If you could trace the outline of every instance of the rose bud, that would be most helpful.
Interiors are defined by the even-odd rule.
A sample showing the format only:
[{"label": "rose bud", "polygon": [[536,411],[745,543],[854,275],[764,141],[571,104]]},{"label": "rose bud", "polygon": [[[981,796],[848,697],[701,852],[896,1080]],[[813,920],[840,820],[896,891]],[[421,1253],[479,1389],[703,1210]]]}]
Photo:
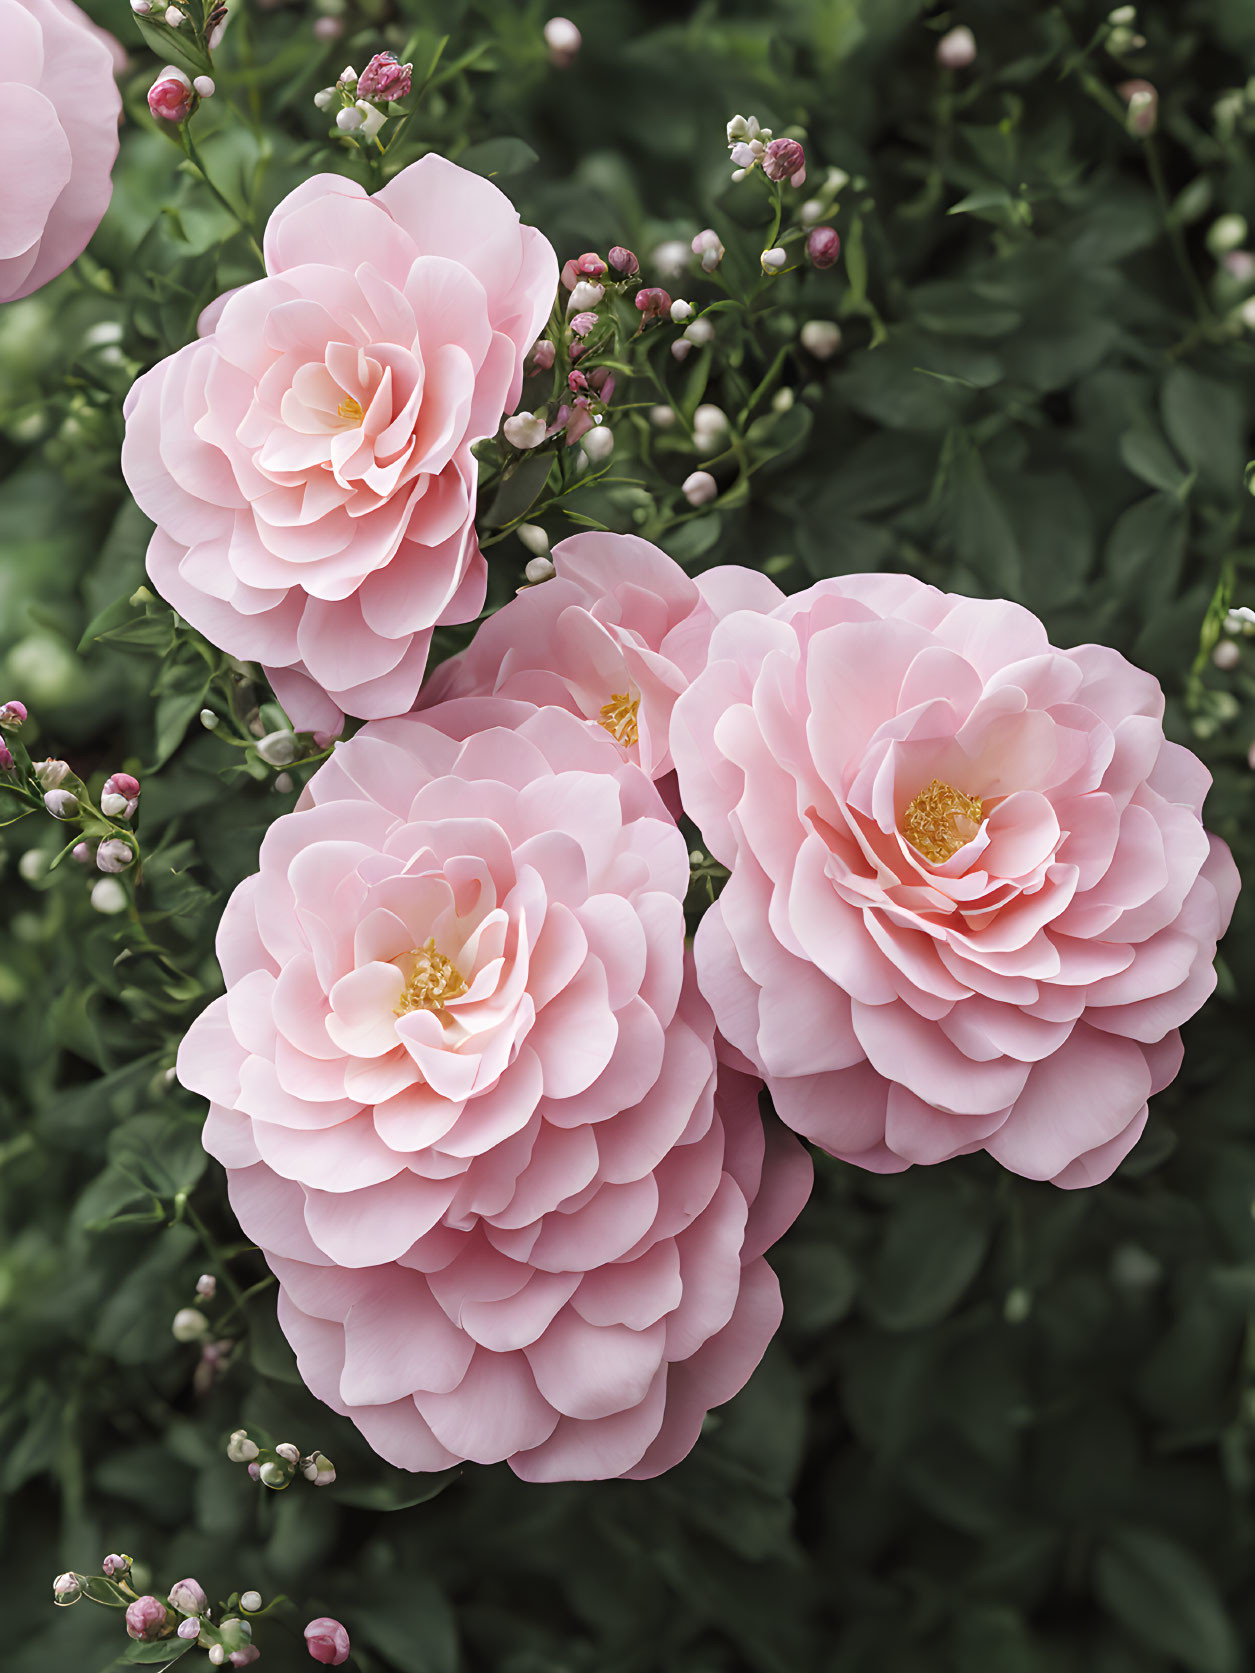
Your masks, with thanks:
[{"label": "rose bud", "polygon": [[604,276],[607,271],[607,264],[601,257],[594,252],[586,252],[574,261],[576,268],[581,276],[596,280]]},{"label": "rose bud", "polygon": [[17,731],[28,717],[28,711],[25,705],[19,700],[8,700],[0,709],[0,731]]},{"label": "rose bud", "polygon": [[101,842],[96,851],[96,865],[98,870],[107,874],[115,874],[123,871],[133,864],[135,856],[130,844],[121,838],[109,838]]},{"label": "rose bud", "polygon": [[718,495],[718,485],[713,475],[705,471],[696,471],[686,478],[681,490],[685,498],[691,506],[697,507],[708,503]]},{"label": "rose bud", "polygon": [[815,268],[825,270],[832,267],[839,258],[841,243],[838,233],[831,226],[820,226],[813,229],[808,236],[806,245],[808,257]]},{"label": "rose bud", "polygon": [[616,273],[624,277],[631,277],[639,272],[639,261],[637,257],[630,249],[620,246],[613,246],[608,253],[608,262],[611,269]]},{"label": "rose bud", "polygon": [[150,111],[155,118],[177,124],[184,122],[191,111],[193,95],[190,79],[174,66],[167,66],[150,88],[147,97]]},{"label": "rose bud", "polygon": [[384,102],[402,100],[410,94],[412,82],[412,63],[401,64],[392,52],[380,52],[373,57],[362,72],[357,84],[358,96]]},{"label": "rose bud", "polygon": [[578,28],[571,20],[561,17],[553,17],[545,24],[543,34],[551,62],[556,67],[565,68],[575,59],[582,43],[582,37]]},{"label": "rose bud", "polygon": [[79,1600],[82,1595],[81,1586],[77,1577],[73,1572],[60,1574],[53,1582],[54,1601],[58,1606],[66,1607]]},{"label": "rose bud", "polygon": [[347,1632],[339,1621],[328,1617],[320,1617],[308,1623],[304,1630],[304,1636],[309,1654],[317,1662],[327,1665],[339,1666],[347,1660],[350,1653],[350,1640]]},{"label": "rose bud", "polygon": [[166,1635],[171,1623],[169,1611],[159,1599],[151,1595],[144,1595],[131,1602],[125,1612],[126,1629],[129,1637],[135,1640],[150,1642]]},{"label": "rose bud", "polygon": [[666,290],[659,287],[643,287],[635,296],[635,305],[645,321],[660,319],[669,314],[672,299]]},{"label": "rose bud", "polygon": [[766,146],[762,159],[763,173],[771,180],[777,182],[787,180],[794,186],[799,186],[805,182],[805,150],[798,141],[786,138],[774,139]]},{"label": "rose bud", "polygon": [[181,1613],[188,1616],[198,1616],[208,1609],[208,1597],[196,1579],[188,1578],[176,1582],[168,1594],[169,1604]]}]

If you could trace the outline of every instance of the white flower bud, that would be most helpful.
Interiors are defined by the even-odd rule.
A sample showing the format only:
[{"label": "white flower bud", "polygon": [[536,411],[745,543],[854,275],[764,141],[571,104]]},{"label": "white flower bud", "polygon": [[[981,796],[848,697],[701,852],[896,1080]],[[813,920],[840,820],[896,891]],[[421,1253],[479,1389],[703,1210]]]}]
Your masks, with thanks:
[{"label": "white flower bud", "polygon": [[336,87],[327,87],[322,89],[314,95],[313,101],[317,109],[324,112],[328,112],[335,108],[339,101]]},{"label": "white flower bud", "polygon": [[935,54],[937,63],[945,69],[955,70],[970,66],[976,55],[976,40],[970,28],[961,25],[952,29],[938,41]]},{"label": "white flower bud", "polygon": [[344,85],[356,85],[358,78],[358,74],[352,65],[346,65],[342,71],[338,79],[339,84]]},{"label": "white flower bud", "polygon": [[1244,243],[1248,234],[1248,225],[1245,217],[1236,213],[1229,213],[1219,216],[1212,224],[1207,235],[1207,245],[1212,254],[1218,258],[1236,249]]},{"label": "white flower bud", "polygon": [[170,6],[164,14],[164,21],[171,27],[177,29],[185,20],[185,15],[178,7]]},{"label": "white flower bud", "polygon": [[516,533],[521,543],[530,553],[539,556],[547,556],[550,550],[550,539],[544,528],[535,524],[525,523],[518,526]]},{"label": "white flower bud", "polygon": [[315,1452],[307,1457],[302,1464],[302,1472],[305,1478],[318,1488],[334,1483],[336,1476],[335,1467],[330,1459],[320,1452]]},{"label": "white flower bud", "polygon": [[728,419],[723,410],[716,405],[707,403],[699,406],[693,416],[693,426],[696,436],[700,438],[716,438],[722,436],[728,427]]},{"label": "white flower bud", "polygon": [[515,414],[506,420],[503,428],[505,437],[510,445],[521,451],[532,449],[540,445],[546,438],[547,425],[545,419],[529,411],[524,411]]},{"label": "white flower bud", "polygon": [[672,302],[670,309],[670,317],[673,323],[684,324],[693,318],[695,311],[692,305],[684,299],[677,299]]},{"label": "white flower bud", "polygon": [[568,300],[566,311],[567,319],[580,312],[594,311],[604,297],[605,293],[604,286],[587,280],[581,280],[574,287]]},{"label": "white flower bud", "polygon": [[651,407],[649,413],[649,420],[654,427],[665,430],[673,428],[678,419],[675,411],[671,406],[660,404]]},{"label": "white flower bud", "polygon": [[180,1342],[192,1342],[208,1332],[208,1322],[203,1313],[194,1308],[184,1308],[177,1312],[172,1322],[171,1331],[176,1340]]},{"label": "white flower bud", "polygon": [[33,764],[34,775],[41,788],[45,791],[59,788],[69,774],[69,765],[63,760],[50,758]]},{"label": "white flower bud", "polygon": [[816,224],[823,218],[825,211],[824,205],[820,199],[809,199],[800,206],[799,213],[799,218],[803,225],[812,226]]},{"label": "white flower bud", "polygon": [[582,44],[581,32],[571,20],[563,17],[553,17],[544,25],[543,36],[552,61],[559,67],[563,67],[571,62],[579,51]]},{"label": "white flower bud", "polygon": [[684,334],[685,339],[695,346],[707,346],[714,340],[715,330],[713,323],[706,317],[693,320],[688,326]]},{"label": "white flower bud", "polygon": [[217,1285],[217,1278],[212,1274],[201,1274],[198,1278],[195,1286],[196,1294],[205,1299],[213,1299],[216,1293]]},{"label": "white flower bud", "polygon": [[194,78],[192,84],[194,91],[203,99],[208,99],[216,93],[216,85],[213,79],[206,75],[201,75]]},{"label": "white flower bud", "polygon": [[1126,4],[1114,8],[1108,15],[1107,22],[1115,27],[1131,27],[1136,21],[1137,14],[1135,5]]},{"label": "white flower bud", "polygon": [[273,787],[278,794],[290,794],[295,788],[295,781],[290,773],[281,772],[276,775]]},{"label": "white flower bud", "polygon": [[1233,639],[1226,638],[1217,643],[1212,653],[1212,660],[1215,666],[1224,671],[1230,671],[1238,665],[1241,659],[1241,649]]},{"label": "white flower bud", "polygon": [[803,348],[817,359],[824,360],[831,358],[839,349],[842,339],[841,329],[836,322],[816,319],[805,322],[799,334],[799,340]]},{"label": "white flower bud", "polygon": [[21,855],[18,865],[19,874],[27,882],[32,884],[39,881],[47,874],[50,863],[49,856],[41,849],[29,849]]},{"label": "white flower bud", "polygon": [[108,838],[98,845],[95,857],[97,868],[101,873],[114,874],[122,872],[134,862],[135,854],[129,843],[121,838]]},{"label": "white flower bud", "polygon": [[532,585],[537,585],[553,578],[556,572],[555,566],[551,558],[546,555],[538,555],[531,558],[526,564],[524,573],[526,581]]},{"label": "white flower bud", "polygon": [[102,813],[108,818],[117,819],[125,816],[129,805],[129,799],[115,792],[102,794],[100,805]]},{"label": "white flower bud", "polygon": [[760,262],[762,269],[765,273],[772,274],[782,269],[788,261],[787,252],[782,248],[776,247],[762,252]]},{"label": "white flower bud", "polygon": [[76,817],[79,811],[79,803],[75,792],[63,789],[56,789],[46,792],[43,799],[46,810],[59,820],[66,820]]},{"label": "white flower bud", "polygon": [[292,1464],[298,1463],[300,1458],[299,1449],[291,1443],[281,1443],[274,1448],[277,1456]]},{"label": "white flower bud", "polygon": [[609,458],[614,449],[614,435],[607,425],[599,425],[586,432],[581,441],[582,450],[594,464],[603,462]]},{"label": "white flower bud", "polygon": [[661,278],[675,278],[686,270],[692,253],[690,244],[682,240],[667,240],[658,246],[652,253],[652,264]]},{"label": "white flower bud", "polygon": [[150,14],[153,8],[152,4],[152,0],[130,0],[131,9],[135,15],[145,16]]},{"label": "white flower bud", "polygon": [[259,739],[256,745],[257,752],[266,763],[277,767],[286,766],[296,759],[298,748],[294,734],[287,729],[281,729],[266,735]]},{"label": "white flower bud", "polygon": [[228,1441],[227,1454],[230,1461],[238,1463],[249,1463],[259,1456],[259,1449],[243,1429],[233,1432]]},{"label": "white flower bud", "polygon": [[248,1613],[255,1613],[263,1607],[263,1601],[260,1593],[254,1590],[249,1590],[241,1594],[239,1600],[241,1609]]},{"label": "white flower bud", "polygon": [[221,1644],[213,1644],[208,1651],[208,1659],[211,1665],[218,1666],[222,1666],[226,1660],[226,1651]]},{"label": "white flower bud", "polygon": [[355,105],[340,110],[336,116],[336,126],[342,133],[353,133],[362,127],[363,123],[362,111]]},{"label": "white flower bud", "polygon": [[693,343],[686,337],[675,340],[671,345],[671,354],[678,363],[682,363],[692,351]]},{"label": "white flower bud", "polygon": [[795,402],[794,391],[788,385],[777,390],[772,399],[771,404],[772,410],[778,414],[784,414],[791,410]]},{"label": "white flower bud", "polygon": [[208,708],[205,708],[200,711],[199,720],[203,727],[208,730],[213,730],[217,728],[219,724],[219,718],[214,711]]},{"label": "white flower bud", "polygon": [[93,908],[103,915],[115,915],[125,910],[128,904],[126,891],[116,877],[104,876],[95,883],[91,891],[90,902]]},{"label": "white flower bud", "polygon": [[363,138],[369,140],[374,138],[382,128],[386,119],[385,112],[377,106],[365,100],[359,99],[354,107],[361,115],[362,119],[360,131]]},{"label": "white flower bud", "polygon": [[705,471],[698,471],[689,475],[682,485],[682,493],[691,506],[698,507],[711,502],[718,495],[718,485],[713,475]]}]

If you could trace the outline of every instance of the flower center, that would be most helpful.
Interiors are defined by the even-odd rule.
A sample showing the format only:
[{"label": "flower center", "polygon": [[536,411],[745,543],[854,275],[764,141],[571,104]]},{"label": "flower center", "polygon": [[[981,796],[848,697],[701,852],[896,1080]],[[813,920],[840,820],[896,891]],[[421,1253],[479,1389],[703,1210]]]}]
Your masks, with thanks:
[{"label": "flower center", "polygon": [[966,795],[945,782],[935,779],[912,799],[903,816],[902,833],[910,844],[927,859],[935,863],[943,863],[977,834],[983,817],[982,802]]},{"label": "flower center", "polygon": [[446,1001],[458,998],[467,991],[465,981],[450,959],[438,952],[433,937],[421,948],[411,950],[414,966],[394,1014],[400,1017],[417,1008],[438,1012],[444,1009]]},{"label": "flower center", "polygon": [[632,746],[638,743],[637,715],[640,697],[630,697],[627,693],[613,694],[609,702],[601,707],[598,723],[604,728],[623,746]]},{"label": "flower center", "polygon": [[347,395],[338,405],[337,414],[347,428],[360,425],[363,418],[363,408],[356,398]]}]

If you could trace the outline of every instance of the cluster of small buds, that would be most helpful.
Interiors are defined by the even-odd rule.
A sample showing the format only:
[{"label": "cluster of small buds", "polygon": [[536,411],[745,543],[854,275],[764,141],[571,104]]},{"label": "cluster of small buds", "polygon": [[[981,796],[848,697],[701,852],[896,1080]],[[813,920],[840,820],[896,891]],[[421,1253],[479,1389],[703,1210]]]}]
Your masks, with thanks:
[{"label": "cluster of small buds", "polygon": [[1135,138],[1148,138],[1156,131],[1158,110],[1158,92],[1153,84],[1143,79],[1133,79],[1120,84],[1116,89],[1126,106],[1125,126],[1128,133]]},{"label": "cluster of small buds", "polygon": [[1106,50],[1113,56],[1121,58],[1146,46],[1146,38],[1137,31],[1137,10],[1134,5],[1126,4],[1114,8],[1107,16],[1109,31],[1106,41]]},{"label": "cluster of small buds", "polygon": [[968,26],[960,25],[952,28],[938,41],[935,53],[936,61],[942,68],[953,71],[969,67],[975,58],[977,47],[975,36]]},{"label": "cluster of small buds", "polygon": [[226,1456],[233,1462],[247,1464],[250,1477],[273,1491],[286,1490],[298,1472],[315,1487],[328,1486],[336,1480],[334,1464],[319,1450],[303,1456],[293,1443],[281,1443],[272,1448],[261,1447],[243,1430],[237,1430],[229,1437]]},{"label": "cluster of small buds", "polygon": [[340,133],[369,142],[376,139],[387,117],[385,106],[409,96],[412,86],[412,64],[399,62],[395,54],[381,51],[373,56],[360,76],[351,65],[345,67],[334,86],[324,88],[314,95],[315,107],[324,112],[336,111],[335,122]]},{"label": "cluster of small buds", "polygon": [[582,42],[581,32],[571,20],[563,17],[553,17],[544,25],[543,36],[551,63],[558,68],[567,68],[578,55]]},{"label": "cluster of small buds", "polygon": [[129,773],[119,772],[111,775],[104,784],[101,796],[101,811],[109,818],[130,821],[136,812],[141,789],[139,780]]},{"label": "cluster of small buds", "polygon": [[737,114],[730,119],[726,128],[727,140],[732,161],[734,165],[733,180],[739,181],[760,162],[772,137],[771,129],[762,128],[756,117]]},{"label": "cluster of small buds", "polygon": [[331,1617],[320,1617],[308,1622],[303,1633],[309,1655],[315,1661],[325,1665],[340,1666],[348,1659],[351,1649],[349,1636],[342,1623]]}]

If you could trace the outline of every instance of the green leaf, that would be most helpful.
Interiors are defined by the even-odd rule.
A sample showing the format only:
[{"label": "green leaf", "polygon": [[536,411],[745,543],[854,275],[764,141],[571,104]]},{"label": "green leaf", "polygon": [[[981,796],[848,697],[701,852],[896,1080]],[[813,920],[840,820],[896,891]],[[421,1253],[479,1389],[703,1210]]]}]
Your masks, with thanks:
[{"label": "green leaf", "polygon": [[135,1641],[117,1660],[113,1666],[142,1665],[168,1665],[178,1660],[195,1647],[195,1641],[176,1638],[147,1643]]},{"label": "green leaf", "polygon": [[1178,453],[1197,471],[1200,481],[1226,500],[1236,500],[1243,490],[1243,469],[1245,458],[1243,405],[1234,388],[1180,364],[1167,375],[1162,392],[1162,416],[1167,433]]},{"label": "green leaf", "polygon": [[1241,1658],[1237,1636],[1213,1580],[1195,1557],[1167,1535],[1135,1526],[1117,1526],[1106,1536],[1097,1553],[1093,1575],[1095,1593],[1102,1604],[1132,1637],[1152,1651],[1172,1656],[1193,1673],[1236,1673]]},{"label": "green leaf", "polygon": [[1127,469],[1150,486],[1184,499],[1195,479],[1195,472],[1187,474],[1161,436],[1152,430],[1137,429],[1125,432],[1120,441],[1120,455]]},{"label": "green leaf", "polygon": [[539,159],[537,153],[521,139],[504,137],[472,145],[458,156],[459,165],[484,177],[515,175],[535,165]]},{"label": "green leaf", "polygon": [[337,1484],[334,1488],[326,1489],[336,1501],[358,1508],[379,1511],[396,1511],[409,1509],[432,1500],[458,1480],[463,1473],[459,1467],[436,1474],[416,1477],[399,1470],[382,1482],[356,1487]]},{"label": "green leaf", "polygon": [[989,1242],[989,1228],[979,1202],[952,1188],[930,1182],[897,1209],[879,1251],[864,1296],[864,1305],[886,1329],[894,1331],[914,1329],[937,1321],[951,1311],[979,1269]]}]

